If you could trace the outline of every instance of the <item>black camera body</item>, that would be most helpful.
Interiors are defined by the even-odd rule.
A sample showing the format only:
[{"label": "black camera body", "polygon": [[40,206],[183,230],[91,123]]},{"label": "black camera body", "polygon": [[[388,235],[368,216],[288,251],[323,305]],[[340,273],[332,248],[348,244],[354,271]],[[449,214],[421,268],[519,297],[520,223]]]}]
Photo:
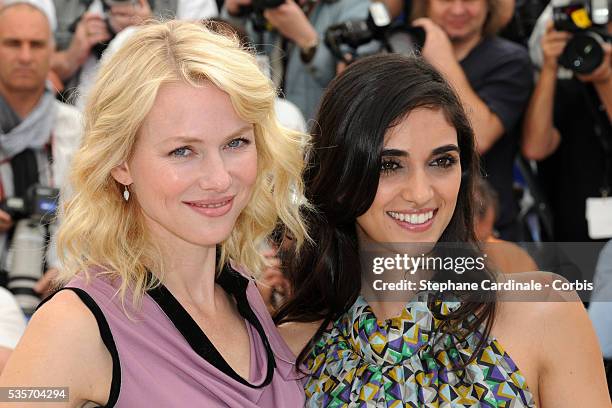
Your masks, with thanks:
[{"label": "black camera body", "polygon": [[15,224],[12,234],[10,246],[5,260],[0,269],[0,278],[4,278],[6,286],[14,295],[19,305],[27,315],[31,315],[40,301],[38,294],[34,290],[35,283],[41,278],[46,267],[46,252],[51,234],[56,230],[55,217],[59,200],[59,189],[34,184],[27,191],[25,197],[11,197],[0,203],[0,209],[10,214]]},{"label": "black camera body", "polygon": [[252,6],[254,10],[259,10],[263,11],[263,10],[276,8],[278,7],[286,1],[284,0],[252,0]]},{"label": "black camera body", "polygon": [[252,0],[251,4],[246,6],[240,6],[237,16],[241,17],[245,17],[253,15],[257,16],[262,14],[265,10],[277,8],[285,2],[285,0]]},{"label": "black camera body", "polygon": [[612,41],[612,37],[607,33],[607,25],[610,20],[610,0],[571,0],[563,4],[553,4],[553,19],[555,30],[571,32],[573,36],[568,42],[558,62],[564,67],[570,69],[579,74],[589,74],[602,63],[604,56],[603,44]]},{"label": "black camera body", "polygon": [[357,48],[373,41],[380,41],[387,52],[411,55],[421,50],[425,42],[425,31],[420,27],[414,27],[404,24],[394,25],[385,4],[378,2],[371,2],[368,19],[364,21],[349,21],[329,27],[325,34],[325,43],[335,57],[349,64],[344,55],[351,54],[354,59],[364,55],[357,55]]},{"label": "black camera body", "polygon": [[56,213],[58,207],[59,195],[59,189],[55,188],[38,185],[33,185],[28,189],[25,197],[10,197],[0,202],[0,209],[8,213],[13,220],[30,219],[40,220],[47,219],[51,219]]}]

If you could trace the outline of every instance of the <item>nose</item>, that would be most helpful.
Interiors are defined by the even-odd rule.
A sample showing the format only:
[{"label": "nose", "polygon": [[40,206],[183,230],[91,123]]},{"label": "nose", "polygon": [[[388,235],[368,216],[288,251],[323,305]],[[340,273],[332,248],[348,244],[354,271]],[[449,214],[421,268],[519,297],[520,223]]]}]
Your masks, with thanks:
[{"label": "nose", "polygon": [[434,195],[434,190],[430,179],[424,170],[415,170],[406,180],[401,195],[403,199],[411,203],[416,208],[424,207],[427,203],[431,201]]},{"label": "nose", "polygon": [[453,0],[451,4],[451,13],[453,14],[460,15],[464,13],[465,12],[465,8],[464,1],[462,0]]},{"label": "nose", "polygon": [[199,186],[204,190],[212,191],[221,193],[227,191],[232,184],[232,175],[229,173],[223,158],[219,152],[215,152],[206,156],[202,163],[200,170],[201,174],[199,178]]},{"label": "nose", "polygon": [[26,64],[32,61],[32,51],[30,45],[25,42],[24,42],[19,49],[18,58],[20,63],[22,63]]}]

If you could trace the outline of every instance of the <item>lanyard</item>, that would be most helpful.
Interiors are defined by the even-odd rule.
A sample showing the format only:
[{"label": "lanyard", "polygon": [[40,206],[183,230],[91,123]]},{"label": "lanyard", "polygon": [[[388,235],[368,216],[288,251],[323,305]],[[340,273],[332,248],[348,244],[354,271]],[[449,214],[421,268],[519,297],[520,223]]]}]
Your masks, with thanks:
[{"label": "lanyard", "polygon": [[[45,154],[46,152],[48,175],[48,182],[51,187],[55,187],[53,165],[53,157],[54,135],[52,131],[49,138],[49,142],[44,146]],[[3,182],[1,175],[0,176],[0,201],[7,199]],[[6,164],[10,164],[14,156],[4,157],[0,162],[0,166]]]}]

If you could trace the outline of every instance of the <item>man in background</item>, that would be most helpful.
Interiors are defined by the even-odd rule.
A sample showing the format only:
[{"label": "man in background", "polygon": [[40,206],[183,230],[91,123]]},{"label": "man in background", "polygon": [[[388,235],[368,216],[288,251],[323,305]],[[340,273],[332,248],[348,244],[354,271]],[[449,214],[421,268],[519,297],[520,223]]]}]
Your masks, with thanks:
[{"label": "man in background", "polygon": [[423,57],[444,75],[457,92],[467,112],[474,130],[478,152],[482,155],[482,164],[486,179],[498,193],[500,204],[500,212],[495,227],[501,239],[513,241],[521,240],[521,227],[517,221],[518,207],[513,192],[513,163],[517,153],[523,113],[527,105],[533,84],[531,63],[526,49],[518,44],[503,39],[496,35],[503,22],[504,16],[499,3],[493,0],[415,0],[413,4],[412,17],[413,24],[425,28],[426,40],[422,53]]},{"label": "man in background", "polygon": [[325,44],[324,39],[325,32],[331,26],[351,20],[367,20],[370,0],[286,0],[277,7],[269,8],[262,12],[266,23],[260,28],[254,22],[255,14],[251,12],[244,12],[245,8],[253,5],[252,0],[226,0],[222,15],[233,23],[244,27],[260,53],[268,57],[274,84],[281,89],[285,97],[299,108],[307,121],[314,118],[316,109],[326,87],[336,74],[337,61]]},{"label": "man in background", "polygon": [[[29,188],[37,184],[50,187],[65,188],[70,157],[78,146],[81,135],[81,115],[72,107],[57,101],[46,80],[49,72],[54,43],[48,17],[43,10],[30,1],[4,0],[0,10],[0,202],[12,197],[24,198]],[[7,212],[0,210],[0,267],[10,272],[7,257],[14,235],[15,220]],[[56,262],[51,256],[46,262],[49,267],[55,266]]]}]

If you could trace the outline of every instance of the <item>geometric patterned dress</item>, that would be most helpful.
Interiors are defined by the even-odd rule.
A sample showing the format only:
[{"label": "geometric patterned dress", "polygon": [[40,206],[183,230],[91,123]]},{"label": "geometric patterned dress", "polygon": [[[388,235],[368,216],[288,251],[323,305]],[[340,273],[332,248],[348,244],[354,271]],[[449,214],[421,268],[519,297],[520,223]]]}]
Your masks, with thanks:
[{"label": "geometric patterned dress", "polygon": [[[304,379],[308,407],[361,407],[374,408],[425,407],[429,408],[472,407],[501,407],[505,408],[536,407],[535,401],[522,375],[510,357],[495,339],[490,339],[475,359],[462,370],[456,370],[456,362],[468,362],[480,339],[478,333],[468,336],[463,340],[437,330],[440,323],[428,307],[428,296],[432,296],[432,292],[421,292],[406,305],[400,316],[378,322],[365,298],[360,296],[351,308],[332,325],[313,346],[306,358],[305,365],[310,375]],[[437,306],[443,316],[461,306],[458,302],[438,301]]]}]

